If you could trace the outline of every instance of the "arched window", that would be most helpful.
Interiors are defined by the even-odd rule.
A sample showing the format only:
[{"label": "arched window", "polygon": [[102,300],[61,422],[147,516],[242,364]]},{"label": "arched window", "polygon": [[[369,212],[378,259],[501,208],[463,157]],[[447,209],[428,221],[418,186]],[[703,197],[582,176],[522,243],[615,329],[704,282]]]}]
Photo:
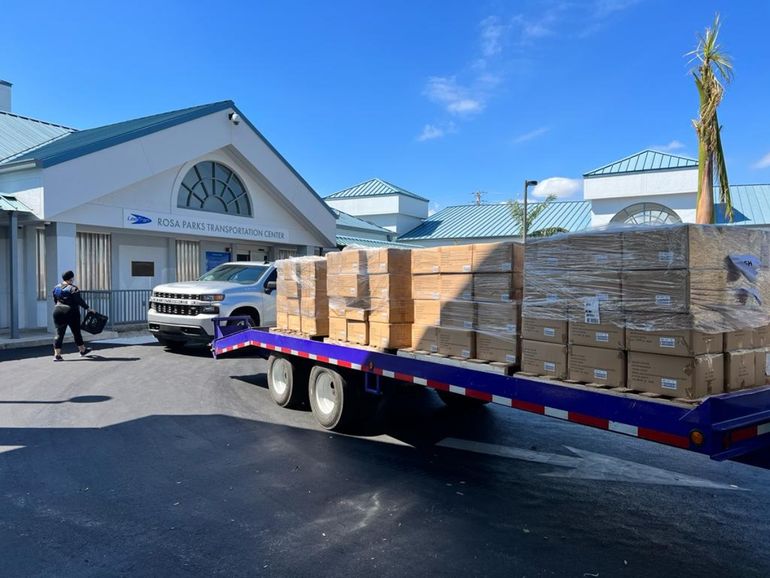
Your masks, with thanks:
[{"label": "arched window", "polygon": [[181,208],[248,217],[252,216],[252,209],[248,193],[238,176],[231,170],[222,164],[211,161],[206,161],[197,164],[188,171],[179,188],[177,206]]},{"label": "arched window", "polygon": [[682,223],[681,219],[674,211],[663,205],[655,203],[638,203],[625,208],[618,213],[611,219],[611,223],[637,224],[644,225],[656,225],[673,224]]}]

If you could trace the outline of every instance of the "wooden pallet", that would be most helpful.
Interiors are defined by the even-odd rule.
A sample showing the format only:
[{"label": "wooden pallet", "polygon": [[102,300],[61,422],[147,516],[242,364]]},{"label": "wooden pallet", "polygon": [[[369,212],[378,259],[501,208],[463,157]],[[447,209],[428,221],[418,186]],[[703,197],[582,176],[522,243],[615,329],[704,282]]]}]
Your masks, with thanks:
[{"label": "wooden pallet", "polygon": [[319,341],[324,339],[327,337],[323,335],[315,335],[304,333],[298,331],[282,328],[272,327],[269,329],[269,333],[284,335],[294,337],[303,338],[311,340]]},{"label": "wooden pallet", "polygon": [[321,340],[325,343],[342,346],[352,347],[365,350],[374,352],[383,353],[395,354],[397,350],[390,348],[384,348],[373,346],[355,343],[333,339],[329,337],[325,337]]},{"label": "wooden pallet", "polygon": [[411,348],[398,349],[397,355],[408,358],[432,362],[447,365],[502,375],[510,375],[518,368],[517,364],[507,363],[477,359],[471,359],[445,355],[437,353]]}]

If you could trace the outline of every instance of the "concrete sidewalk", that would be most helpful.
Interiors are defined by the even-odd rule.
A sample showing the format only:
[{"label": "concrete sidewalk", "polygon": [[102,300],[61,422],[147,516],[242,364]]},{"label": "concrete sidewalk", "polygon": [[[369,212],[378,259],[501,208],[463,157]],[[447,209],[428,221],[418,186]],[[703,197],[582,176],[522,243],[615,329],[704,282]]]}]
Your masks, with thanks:
[{"label": "concrete sidewalk", "polygon": [[[7,331],[0,333],[0,350],[46,346],[52,347],[55,335],[43,329],[36,330],[22,330],[20,338],[14,339],[10,338]],[[135,325],[118,331],[112,330],[106,330],[96,336],[83,331],[84,342],[101,341],[115,339],[126,336],[150,335],[146,329],[138,329]],[[66,344],[73,344],[73,338],[68,329],[64,342]]]}]

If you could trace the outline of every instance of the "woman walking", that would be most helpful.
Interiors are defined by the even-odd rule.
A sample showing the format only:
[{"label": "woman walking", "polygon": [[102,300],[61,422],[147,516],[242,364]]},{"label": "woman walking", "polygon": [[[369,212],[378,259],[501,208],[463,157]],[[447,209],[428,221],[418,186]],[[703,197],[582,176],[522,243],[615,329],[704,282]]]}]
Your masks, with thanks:
[{"label": "woman walking", "polygon": [[56,337],[54,345],[54,361],[62,361],[61,349],[67,326],[71,331],[72,335],[82,357],[86,356],[92,349],[85,347],[80,328],[80,307],[88,311],[89,307],[80,294],[79,290],[73,283],[74,275],[73,271],[67,271],[62,274],[62,282],[53,289],[53,296],[55,305],[53,311],[53,319],[56,329]]}]

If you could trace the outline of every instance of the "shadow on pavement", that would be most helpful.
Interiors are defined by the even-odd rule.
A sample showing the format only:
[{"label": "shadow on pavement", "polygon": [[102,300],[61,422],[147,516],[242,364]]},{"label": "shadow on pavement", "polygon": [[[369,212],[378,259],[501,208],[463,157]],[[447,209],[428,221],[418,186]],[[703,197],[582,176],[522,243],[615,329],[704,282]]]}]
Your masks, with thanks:
[{"label": "shadow on pavement", "polygon": [[79,396],[64,400],[0,400],[0,404],[52,404],[75,403],[95,403],[112,400],[112,396],[96,395],[88,395],[86,396]]}]

